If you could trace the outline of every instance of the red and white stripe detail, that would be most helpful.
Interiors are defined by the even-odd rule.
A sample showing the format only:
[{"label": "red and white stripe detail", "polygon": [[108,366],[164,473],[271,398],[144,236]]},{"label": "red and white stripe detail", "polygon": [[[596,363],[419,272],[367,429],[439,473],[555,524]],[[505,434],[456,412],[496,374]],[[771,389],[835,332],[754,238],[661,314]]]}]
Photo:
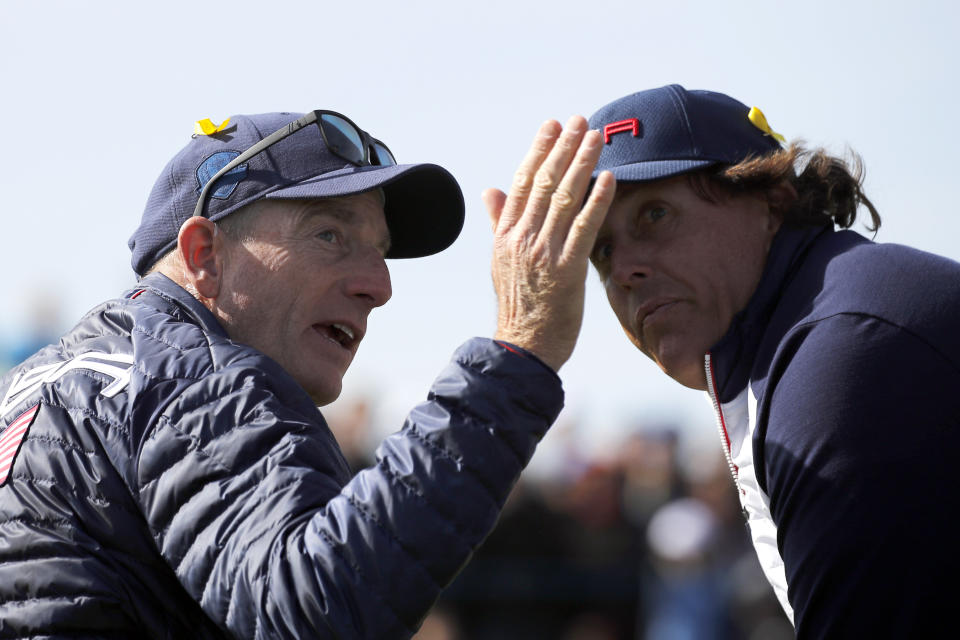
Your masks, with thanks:
[{"label": "red and white stripe detail", "polygon": [[38,411],[40,405],[38,403],[15,419],[0,435],[0,486],[3,486],[8,478],[21,444]]},{"label": "red and white stripe detail", "polygon": [[718,392],[711,353],[704,356],[708,396],[714,407],[724,453],[738,491],[740,502],[747,520],[752,541],[762,568],[776,595],[789,619],[793,622],[793,611],[788,599],[784,562],[780,554],[777,539],[777,526],[773,520],[767,494],[761,489],[753,456],[753,438],[757,424],[757,399],[749,384],[728,402],[721,403]]}]

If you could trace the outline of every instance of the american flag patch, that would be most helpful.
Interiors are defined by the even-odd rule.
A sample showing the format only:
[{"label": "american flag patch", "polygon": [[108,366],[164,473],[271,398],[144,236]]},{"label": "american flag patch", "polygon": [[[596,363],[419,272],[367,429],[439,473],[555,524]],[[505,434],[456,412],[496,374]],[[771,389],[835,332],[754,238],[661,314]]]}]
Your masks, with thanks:
[{"label": "american flag patch", "polygon": [[38,403],[15,419],[0,435],[0,487],[5,484],[22,442],[38,411],[40,405]]}]

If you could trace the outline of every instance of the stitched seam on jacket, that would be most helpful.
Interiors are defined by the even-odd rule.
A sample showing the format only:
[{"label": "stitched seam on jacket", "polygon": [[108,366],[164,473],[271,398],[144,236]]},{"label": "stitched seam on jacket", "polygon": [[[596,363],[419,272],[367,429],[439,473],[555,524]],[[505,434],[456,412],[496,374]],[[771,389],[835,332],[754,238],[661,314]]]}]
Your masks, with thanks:
[{"label": "stitched seam on jacket", "polygon": [[[459,526],[455,520],[446,514],[433,507],[426,497],[420,493],[415,488],[408,484],[402,476],[397,473],[386,464],[385,460],[380,460],[377,464],[383,471],[390,478],[405,489],[425,506],[431,509],[435,515],[450,527],[453,531],[462,536],[465,533],[463,528]],[[495,506],[501,504],[491,495],[491,500]],[[430,575],[429,571],[425,572]]]},{"label": "stitched seam on jacket", "polygon": [[[483,379],[489,381],[495,388],[503,390],[502,396],[508,397],[516,394],[516,385],[510,385],[506,379],[488,375],[484,373],[469,363],[458,359],[457,362]],[[534,415],[543,420],[547,420],[549,416],[518,400],[516,403],[518,408],[525,413]],[[467,410],[471,409],[469,404],[457,401],[449,400],[443,396],[437,395],[433,398],[446,409],[451,402]],[[525,456],[516,450],[507,438],[498,438],[505,443],[507,448],[513,452],[520,464],[522,469],[525,465],[524,461]],[[532,435],[531,431],[525,430],[527,436]],[[484,424],[483,420],[476,419],[477,423]]]},{"label": "stitched seam on jacket", "polygon": [[[133,299],[129,298],[120,300],[125,304],[139,308],[145,307],[164,315],[168,315],[182,322],[193,322],[185,316],[182,309],[182,303],[166,293],[166,292],[155,286],[150,286],[144,290],[156,296],[167,303],[170,308],[164,309],[159,309],[154,305]],[[173,187],[173,180],[170,180],[171,187]]]},{"label": "stitched seam on jacket", "polygon": [[[215,405],[225,399],[237,395],[241,396],[250,389],[259,390],[261,386],[254,380],[247,380],[242,385],[232,388],[225,393],[214,397],[208,397],[206,393],[200,398],[198,403],[194,405],[181,404],[176,406],[177,412],[180,416],[195,412],[209,406]],[[237,428],[245,426],[259,418],[264,414],[264,410],[259,404],[250,409],[251,417],[243,423],[239,423],[227,430],[217,435],[215,439],[223,436]],[[173,421],[168,412],[177,404],[175,399],[160,417],[172,423]],[[269,394],[270,397],[276,398],[275,394]],[[184,396],[182,391],[177,398]]]},{"label": "stitched seam on jacket", "polygon": [[[260,540],[273,534],[287,524],[289,519],[276,522],[265,530],[259,536],[248,540],[244,546],[238,547],[241,557],[246,557],[248,549]],[[234,574],[229,577],[231,584],[225,620],[230,618],[234,610],[236,587],[237,582],[243,574],[242,566],[237,565]],[[251,500],[256,497],[257,502],[265,502],[274,496],[301,482],[303,478],[295,477],[263,496],[251,496]],[[268,550],[267,562],[253,576],[252,581],[263,579],[264,585],[268,584],[272,557]],[[268,475],[269,470],[257,478],[257,486]],[[204,593],[209,585],[210,575],[204,577]],[[219,553],[224,549],[221,545]],[[250,513],[244,519],[251,517]],[[259,615],[254,618],[259,621]]]},{"label": "stitched seam on jacket", "polygon": [[[377,466],[382,468],[383,471],[413,495],[421,500],[423,504],[427,505],[429,504],[425,496],[418,492],[415,487],[408,484],[402,476],[392,470],[386,463],[384,459],[377,462]],[[454,523],[438,512],[437,513],[451,524]],[[455,525],[453,528],[458,529]]]},{"label": "stitched seam on jacket", "polygon": [[[516,394],[517,385],[510,384],[508,379],[499,376],[484,372],[481,368],[481,363],[476,363],[462,359],[462,357],[458,357],[455,361],[458,364],[474,373],[478,376],[488,381],[499,389],[503,389],[506,396],[514,395],[518,395],[522,398],[523,394]],[[538,411],[528,405],[520,404],[519,406],[525,410],[538,416],[543,419],[548,419],[548,414]]]},{"label": "stitched seam on jacket", "polygon": [[401,551],[414,561],[423,571],[439,592],[443,588],[436,581],[420,560],[416,557],[394,532],[384,526],[378,517],[366,508],[350,494],[343,494],[351,505],[360,513],[362,517],[370,521],[401,549]]},{"label": "stitched seam on jacket", "polygon": [[440,444],[431,440],[427,435],[421,431],[419,427],[415,422],[411,421],[407,427],[412,438],[418,441],[430,450],[438,454],[442,458],[449,460],[455,463],[458,467],[462,465],[462,460],[451,451],[445,448]]},{"label": "stitched seam on jacket", "polygon": [[[72,602],[79,598],[103,600],[110,602],[122,603],[120,599],[105,598],[98,594],[93,596],[85,592],[71,595],[55,595],[36,597],[20,600],[10,600],[0,601],[0,605],[17,607],[20,606],[26,606],[32,603],[46,601],[68,601]],[[58,637],[63,637],[58,632]],[[30,638],[35,636],[26,636]]]},{"label": "stitched seam on jacket", "polygon": [[[442,453],[441,457],[452,461],[458,466],[468,471],[478,482],[484,489],[494,505],[500,505],[500,502],[494,489],[488,485],[484,477],[477,472],[474,467],[463,463],[461,459],[457,457],[437,443],[431,441],[426,434],[422,433],[415,423],[411,422],[408,427],[411,436],[429,449]],[[510,451],[518,459],[518,463],[521,469],[523,465],[519,463],[519,457],[510,445],[497,437],[497,439],[504,443],[506,449]],[[482,429],[482,427],[475,426],[481,423],[475,417],[468,421],[469,425],[464,425]]]},{"label": "stitched seam on jacket", "polygon": [[205,349],[204,345],[198,345],[186,347],[177,344],[165,339],[158,334],[141,325],[134,325],[131,332],[139,333],[164,345],[177,351],[184,353],[198,349]]},{"label": "stitched seam on jacket", "polygon": [[68,519],[64,518],[30,518],[21,516],[0,521],[0,527],[5,524],[10,523],[19,523],[27,525],[40,525],[44,527],[69,528],[75,528],[75,524]]},{"label": "stitched seam on jacket", "polygon": [[[237,599],[235,595],[237,591],[237,584],[241,579],[244,573],[242,567],[238,566],[235,572],[230,578],[230,587],[227,604],[227,609],[224,618],[225,623],[230,620],[236,610],[236,606]],[[251,591],[254,595],[256,592],[254,585],[257,581],[262,579],[265,585],[268,581],[266,576],[269,572],[270,561],[268,556],[267,568],[259,569],[253,576],[251,582]],[[277,527],[276,525],[269,528],[243,548],[244,556],[247,549],[259,540],[272,533]],[[208,575],[204,582],[204,593],[209,585],[210,574]],[[260,615],[254,615],[255,626],[259,626]]]},{"label": "stitched seam on jacket", "polygon": [[[50,401],[45,401],[45,404],[50,407],[55,407],[68,413],[75,412],[80,413],[92,421],[102,425],[107,425],[119,432],[129,441],[131,435],[129,429],[123,424],[119,422],[105,417],[94,412],[90,409],[86,407],[76,406],[69,406],[60,402]],[[104,441],[104,457],[109,465],[114,471],[116,475],[123,483],[132,499],[138,493],[127,483],[127,479],[124,473],[117,469],[107,450],[108,448]],[[143,518],[143,514],[138,512],[138,517]]]},{"label": "stitched seam on jacket", "polygon": [[[255,489],[247,500],[252,500],[256,499],[257,502],[264,502],[296,483],[301,479],[296,478],[281,486],[275,488],[269,493],[263,496],[256,496],[256,488],[265,478],[267,474],[259,475],[253,484],[249,485]],[[279,522],[272,525],[258,536],[255,538],[248,540],[246,544],[237,548],[244,552],[250,548],[255,542],[282,524]],[[179,573],[182,567],[182,563],[186,559],[197,544],[200,536],[196,534],[191,544],[177,561],[176,571]],[[207,523],[205,527],[198,534],[210,527],[216,525],[221,522],[219,518],[215,518]],[[247,520],[256,509],[254,508],[245,515],[237,514],[241,521]],[[209,581],[209,574],[203,578],[204,590],[205,590]],[[218,556],[225,546],[221,544],[217,546],[218,550]],[[189,500],[181,506],[181,509],[189,505]],[[229,536],[232,538],[235,532]],[[169,526],[164,531],[169,530]],[[198,492],[194,497],[200,493]]]},{"label": "stitched seam on jacket", "polygon": [[[172,420],[165,415],[160,415],[157,421],[157,424],[152,431],[149,439],[153,439],[157,437],[163,427],[171,430],[177,436],[187,440],[190,444],[186,453],[197,452],[205,458],[211,460],[217,467],[220,470],[227,473],[232,473],[231,469],[223,465],[220,460],[205,451],[203,447],[198,444],[196,439],[190,436],[179,429],[173,424]],[[155,483],[176,464],[182,462],[185,456],[182,456],[172,461],[172,464],[156,472],[155,477],[150,480],[141,486],[141,491],[145,488]]]},{"label": "stitched seam on jacket", "polygon": [[74,412],[79,413],[90,419],[103,425],[107,425],[112,428],[120,432],[125,436],[130,437],[130,430],[121,422],[107,418],[86,407],[73,405],[68,405],[60,402],[44,400],[46,405],[52,407],[56,407],[69,413]]},{"label": "stitched seam on jacket", "polygon": [[222,363],[218,363],[215,358],[212,340],[212,336],[207,331],[203,331],[202,334],[206,344],[206,348],[211,366],[215,372],[221,370],[223,367]]},{"label": "stitched seam on jacket", "polygon": [[145,377],[155,381],[166,381],[187,380],[193,382],[198,382],[204,379],[204,376],[193,377],[180,373],[173,376],[162,376],[151,373],[143,368],[137,360],[133,366],[136,371]]},{"label": "stitched seam on jacket", "polygon": [[[464,464],[462,460],[436,442],[431,441],[426,434],[421,431],[416,423],[411,421],[409,424],[409,428],[415,438],[429,447],[444,454],[445,458],[452,460],[458,465],[468,470],[479,482],[485,488],[495,504],[500,504],[496,493],[484,480],[474,467]],[[434,401],[452,414],[456,413],[450,405],[456,405],[458,409],[462,409],[461,413],[464,419],[461,423],[464,427],[480,431],[489,434],[490,429],[484,426],[487,422],[471,410],[470,404],[457,401],[449,401],[443,397],[437,396]],[[490,436],[502,444],[504,448],[514,455],[518,467],[522,470],[525,466],[523,458],[511,444],[509,440],[500,436],[495,432]]]},{"label": "stitched seam on jacket", "polygon": [[[275,558],[287,557],[286,549],[284,549],[275,556],[271,554],[268,560],[266,569],[264,575],[264,589],[266,593],[271,593],[273,589],[271,585],[274,573],[272,567]],[[261,616],[255,617],[255,632],[254,637],[259,638],[259,634],[262,629],[261,622]],[[325,615],[321,620],[334,636],[337,636],[336,632],[332,627],[327,617]],[[305,529],[313,519],[311,518],[306,521],[302,528]],[[284,548],[285,544],[281,543]]]},{"label": "stitched seam on jacket", "polygon": [[[121,501],[114,500],[98,492],[93,492],[82,494],[75,491],[67,491],[76,498],[87,499],[100,506],[121,510],[139,521],[143,520],[143,513],[133,508],[129,507]],[[45,488],[56,486],[62,489],[63,485],[62,479],[39,477],[23,472],[13,474],[9,477],[26,484],[41,486]],[[72,528],[80,529],[80,525],[65,518],[64,522],[72,523]],[[128,498],[130,494],[121,494],[119,498]],[[5,522],[10,522],[14,520],[0,521],[0,526]]]},{"label": "stitched seam on jacket", "polygon": [[[220,470],[233,474],[233,469],[224,465],[220,460],[205,450],[206,446],[235,431],[246,427],[263,414],[262,408],[258,407],[252,411],[251,418],[245,422],[235,424],[203,445],[198,444],[199,440],[176,427],[172,418],[165,414],[159,416],[155,425],[150,431],[147,441],[157,439],[162,427],[168,427],[180,436],[187,439],[191,444],[188,452],[195,450],[200,452],[207,458],[215,462]],[[183,415],[190,413],[209,405],[213,405],[234,393],[238,393],[247,387],[253,387],[253,384],[245,385],[223,396],[205,400],[194,407],[180,407],[179,413]],[[172,465],[159,471],[154,478],[142,485],[142,488],[148,487],[155,482],[170,469]],[[178,458],[173,464],[180,462]]]},{"label": "stitched seam on jacket", "polygon": [[[328,545],[333,553],[342,559],[353,571],[356,576],[360,578],[359,583],[365,585],[364,576],[358,565],[347,559],[339,549],[339,545],[334,541],[328,532],[318,527],[316,530],[320,536]],[[390,612],[394,620],[398,624],[412,635],[412,632],[389,602],[385,601],[383,597],[374,589],[368,588],[364,590],[369,593],[384,605]]]},{"label": "stitched seam on jacket", "polygon": [[35,436],[30,436],[24,441],[38,444],[50,448],[58,448],[62,450],[69,450],[80,453],[87,457],[96,457],[98,453],[94,450],[85,450],[82,446],[59,437],[43,435],[37,435]]}]

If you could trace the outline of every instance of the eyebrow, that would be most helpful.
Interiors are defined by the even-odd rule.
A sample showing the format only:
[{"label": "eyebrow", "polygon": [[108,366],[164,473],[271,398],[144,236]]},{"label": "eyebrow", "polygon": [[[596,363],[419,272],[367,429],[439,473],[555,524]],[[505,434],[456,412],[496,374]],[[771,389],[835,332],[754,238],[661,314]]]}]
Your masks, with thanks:
[{"label": "eyebrow", "polygon": [[[329,216],[350,225],[356,225],[357,221],[357,217],[356,213],[349,209],[342,206],[338,203],[320,202],[306,209],[303,213],[301,224],[305,223],[316,216]],[[385,256],[389,251],[392,244],[389,230],[389,226],[385,235],[376,245],[382,252]]]}]

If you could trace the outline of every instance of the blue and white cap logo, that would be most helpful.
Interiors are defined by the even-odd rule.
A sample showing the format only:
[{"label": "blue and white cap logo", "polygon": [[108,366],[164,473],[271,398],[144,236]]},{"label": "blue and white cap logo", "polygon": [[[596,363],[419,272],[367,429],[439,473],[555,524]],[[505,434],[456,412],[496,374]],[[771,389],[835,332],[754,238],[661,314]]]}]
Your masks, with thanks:
[{"label": "blue and white cap logo", "polygon": [[[198,183],[196,191],[200,193],[206,183],[219,171],[231,161],[241,154],[237,151],[222,151],[211,155],[199,165],[196,172]],[[223,200],[229,198],[239,182],[247,177],[247,165],[244,163],[232,169],[218,179],[218,185],[215,191],[211,193],[210,197]]]}]

